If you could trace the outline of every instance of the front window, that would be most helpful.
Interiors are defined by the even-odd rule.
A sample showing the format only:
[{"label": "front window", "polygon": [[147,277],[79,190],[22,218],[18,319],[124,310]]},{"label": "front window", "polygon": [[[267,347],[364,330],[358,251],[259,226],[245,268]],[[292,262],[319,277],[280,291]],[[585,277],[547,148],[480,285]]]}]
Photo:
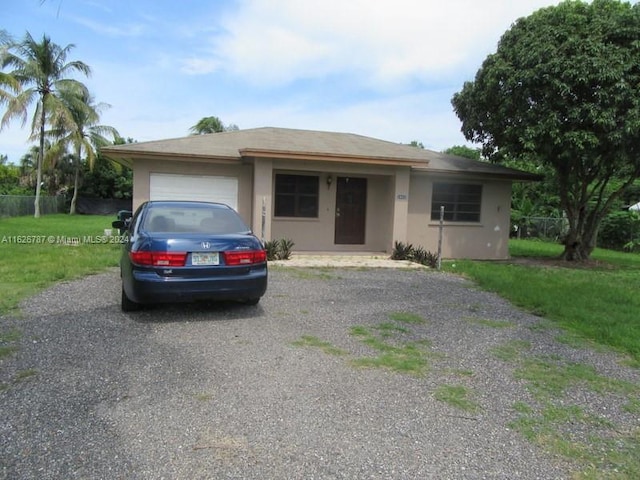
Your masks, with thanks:
[{"label": "front window", "polygon": [[458,222],[479,222],[480,218],[482,191],[482,186],[473,184],[439,183],[434,183],[433,188],[431,212],[431,221],[438,221],[440,218],[440,209],[444,205],[444,220]]},{"label": "front window", "polygon": [[318,218],[319,177],[307,175],[276,174],[275,185],[275,210],[274,215],[277,217],[293,217]]}]

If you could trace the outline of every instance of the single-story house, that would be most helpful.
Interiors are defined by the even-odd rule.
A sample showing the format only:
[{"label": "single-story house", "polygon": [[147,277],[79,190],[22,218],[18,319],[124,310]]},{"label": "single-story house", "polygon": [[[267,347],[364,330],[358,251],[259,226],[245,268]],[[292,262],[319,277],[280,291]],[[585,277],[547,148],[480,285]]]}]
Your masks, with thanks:
[{"label": "single-story house", "polygon": [[108,157],[133,169],[133,209],[148,199],[174,199],[219,201],[232,206],[244,217],[256,234],[266,240],[289,238],[295,242],[295,250],[301,252],[391,252],[396,241],[413,244],[435,253],[438,248],[441,207],[444,207],[442,253],[444,258],[507,259],[510,222],[511,182],[539,180],[536,175],[491,164],[354,134],[267,127],[105,147],[102,152]]}]

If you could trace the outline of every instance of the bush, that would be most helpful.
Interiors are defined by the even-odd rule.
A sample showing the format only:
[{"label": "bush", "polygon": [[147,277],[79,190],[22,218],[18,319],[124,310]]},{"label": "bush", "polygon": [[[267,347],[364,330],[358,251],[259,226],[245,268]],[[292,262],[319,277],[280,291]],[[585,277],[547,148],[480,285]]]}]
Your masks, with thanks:
[{"label": "bush", "polygon": [[265,249],[267,257],[267,260],[270,261],[277,260],[277,254],[278,250],[279,242],[278,240],[273,240],[269,241],[265,241]]},{"label": "bush", "polygon": [[417,263],[428,266],[432,268],[437,268],[437,263],[438,259],[437,254],[435,254],[426,250],[422,247],[416,247],[413,251],[410,260]]},{"label": "bush", "polygon": [[413,251],[413,247],[412,244],[404,244],[403,242],[395,241],[394,248],[391,257],[392,260],[411,260],[411,256]]},{"label": "bush", "polygon": [[267,261],[280,260],[287,260],[291,258],[293,246],[296,244],[290,239],[283,238],[285,239],[273,240],[265,242],[265,248],[267,255]]},{"label": "bush", "polygon": [[598,246],[602,248],[617,250],[627,250],[632,251],[637,249],[640,245],[640,215],[638,212],[626,211],[615,211],[605,217],[600,226],[598,234]]},{"label": "bush", "polygon": [[437,254],[427,251],[422,246],[415,247],[411,244],[406,244],[396,241],[394,247],[391,257],[392,260],[406,260],[421,264],[433,268],[437,268],[437,263],[438,259]]}]

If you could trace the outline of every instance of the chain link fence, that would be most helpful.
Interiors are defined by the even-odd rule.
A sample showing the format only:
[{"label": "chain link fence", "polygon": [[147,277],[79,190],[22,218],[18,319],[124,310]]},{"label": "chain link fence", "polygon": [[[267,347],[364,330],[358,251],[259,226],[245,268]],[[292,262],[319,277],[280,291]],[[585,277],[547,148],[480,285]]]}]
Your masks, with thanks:
[{"label": "chain link fence", "polygon": [[[10,217],[34,215],[35,211],[35,196],[11,195],[0,195],[0,217]],[[40,214],[47,214],[64,213],[65,209],[65,197],[61,195],[55,196],[44,196],[40,195]]]},{"label": "chain link fence", "polygon": [[512,223],[511,232],[511,237],[520,239],[535,238],[557,240],[561,239],[568,232],[568,222],[566,218],[558,217],[524,217]]}]

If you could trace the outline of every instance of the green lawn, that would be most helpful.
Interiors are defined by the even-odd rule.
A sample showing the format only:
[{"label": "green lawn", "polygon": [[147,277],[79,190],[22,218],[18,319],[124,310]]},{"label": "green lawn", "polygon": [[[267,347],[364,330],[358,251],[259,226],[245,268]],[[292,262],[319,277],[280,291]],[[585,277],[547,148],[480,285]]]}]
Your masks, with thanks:
[{"label": "green lawn", "polygon": [[[474,280],[484,289],[493,291],[517,305],[555,322],[568,331],[598,343],[608,345],[628,354],[640,365],[640,255],[596,249],[588,266],[578,264],[553,262],[534,262],[529,263],[464,261],[446,262],[444,270],[463,274]],[[532,260],[539,258],[550,260],[562,252],[562,245],[526,240],[511,240],[510,251],[515,260],[527,257]]]},{"label": "green lawn", "polygon": [[112,267],[117,266],[121,247],[116,243],[105,243],[111,240],[104,236],[104,228],[110,228],[115,216],[93,216],[59,214],[43,216],[37,219],[30,217],[0,218],[0,289],[3,293],[0,299],[0,314],[5,314],[16,309],[21,300],[37,292],[58,281],[74,279]]}]

